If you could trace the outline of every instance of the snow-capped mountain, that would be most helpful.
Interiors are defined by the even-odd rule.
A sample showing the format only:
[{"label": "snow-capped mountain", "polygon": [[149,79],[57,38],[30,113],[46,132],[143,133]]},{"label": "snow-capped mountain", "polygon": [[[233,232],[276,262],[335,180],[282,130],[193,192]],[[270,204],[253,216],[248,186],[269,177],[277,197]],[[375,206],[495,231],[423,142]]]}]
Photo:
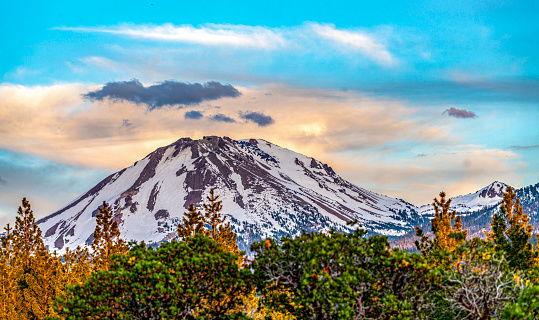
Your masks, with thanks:
[{"label": "snow-capped mountain", "polygon": [[[484,188],[474,193],[451,198],[451,203],[450,208],[460,214],[462,219],[463,229],[467,230],[469,239],[474,237],[485,238],[484,231],[490,231],[490,224],[494,213],[499,212],[499,206],[508,185],[501,182],[496,181]],[[533,232],[537,234],[539,231],[539,182],[538,184],[529,186],[515,190],[516,198],[520,199],[520,205],[522,206],[524,213],[530,217],[530,222],[533,227]],[[397,237],[390,237],[390,243],[394,246],[407,250],[415,250],[414,242],[417,238],[413,229],[406,233]],[[430,221],[434,216],[434,210],[432,204],[418,208],[419,213],[424,220],[417,220],[417,225],[421,227],[424,232],[430,233],[431,227]]]},{"label": "snow-capped mountain", "polygon": [[123,239],[143,241],[150,244],[158,244],[176,238],[176,228],[190,203],[200,206],[213,187],[223,202],[223,213],[228,216],[234,231],[238,234],[238,244],[244,251],[254,241],[268,237],[279,238],[285,235],[295,236],[304,231],[320,231],[332,228],[344,231],[350,230],[346,223],[356,219],[365,227],[375,233],[387,235],[400,235],[413,228],[421,217],[414,206],[403,201],[374,193],[345,181],[328,166],[313,158],[296,153],[263,140],[237,140],[212,136],[197,140],[183,138],[170,145],[158,149],[131,166],[109,176],[78,198],[60,210],[38,221],[39,227],[43,230],[44,240],[49,249],[63,251],[67,247],[73,248],[79,245],[88,245],[92,242],[98,208],[105,201],[112,205]]},{"label": "snow-capped mountain", "polygon": [[[357,219],[372,234],[388,235],[392,244],[405,249],[413,249],[414,229],[418,225],[428,232],[434,212],[432,204],[418,208],[404,201],[371,192],[348,182],[336,174],[331,167],[313,158],[302,155],[260,139],[240,140],[211,136],[198,140],[183,138],[170,145],[158,149],[133,165],[107,177],[87,192],[60,210],[38,221],[46,244],[52,250],[64,251],[68,247],[91,244],[99,206],[105,201],[112,205],[123,238],[156,245],[176,238],[176,228],[188,206],[192,203],[200,207],[213,187],[223,202],[223,213],[228,216],[233,229],[238,235],[238,244],[242,250],[247,250],[252,242],[270,237],[297,236],[303,231],[323,231],[332,228],[345,232],[351,230],[346,223]],[[451,198],[451,209],[462,215],[463,225],[470,237],[480,236],[488,229],[492,214],[497,211],[507,185],[497,181],[474,193]],[[539,226],[539,184],[515,190],[525,211],[530,217],[535,231]]]},{"label": "snow-capped mountain", "polygon": [[[455,210],[458,214],[464,215],[498,204],[503,198],[503,194],[508,186],[502,182],[496,181],[491,184],[474,193],[458,196],[451,198],[450,210]],[[420,215],[430,218],[434,217],[434,209],[432,204],[428,204],[420,207],[418,211]]]}]

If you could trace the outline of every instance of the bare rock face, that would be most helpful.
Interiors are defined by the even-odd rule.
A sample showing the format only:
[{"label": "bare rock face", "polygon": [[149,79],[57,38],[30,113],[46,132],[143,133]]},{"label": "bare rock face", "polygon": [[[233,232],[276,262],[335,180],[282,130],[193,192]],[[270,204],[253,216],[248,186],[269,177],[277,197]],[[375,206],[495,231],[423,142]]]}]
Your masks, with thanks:
[{"label": "bare rock face", "polygon": [[92,234],[96,224],[95,213],[103,201],[107,201],[113,208],[123,238],[154,244],[170,241],[176,237],[176,229],[189,205],[194,204],[200,208],[212,187],[223,201],[223,211],[237,234],[239,247],[245,251],[252,242],[269,237],[277,238],[300,235],[302,231],[323,231],[332,228],[345,232],[351,229],[345,223],[356,219],[366,228],[379,234],[398,235],[412,229],[419,216],[414,206],[401,200],[379,195],[354,185],[338,176],[331,167],[316,160],[259,139],[233,140],[226,137],[207,136],[199,140],[183,138],[167,146],[159,148],[131,166],[109,176],[87,192],[60,210],[38,221],[41,230],[46,230],[44,239],[49,248],[61,251],[81,245],[89,245],[93,240]]}]

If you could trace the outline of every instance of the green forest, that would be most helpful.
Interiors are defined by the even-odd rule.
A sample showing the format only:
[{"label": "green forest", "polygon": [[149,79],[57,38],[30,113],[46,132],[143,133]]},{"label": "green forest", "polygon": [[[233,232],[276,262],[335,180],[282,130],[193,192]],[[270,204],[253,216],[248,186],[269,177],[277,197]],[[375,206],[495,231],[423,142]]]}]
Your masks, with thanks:
[{"label": "green forest", "polygon": [[55,319],[539,319],[539,251],[530,242],[532,231],[529,218],[523,211],[513,189],[509,187],[505,193],[498,213],[493,214],[490,231],[485,231],[485,239],[469,239],[460,216],[450,209],[450,202],[443,191],[434,200],[435,217],[431,221],[431,230],[415,229],[417,254],[391,247],[385,236],[370,236],[354,221],[355,231],[350,233],[328,232],[305,233],[296,238],[268,239],[252,244],[250,256],[239,250],[230,225],[223,213],[222,203],[212,189],[200,210],[191,204],[178,227],[178,239],[154,248],[143,243],[127,243],[122,240],[110,206],[105,202],[99,208],[93,242],[89,248],[68,249],[63,255],[48,251],[44,244],[30,204],[25,198],[19,208],[14,227],[7,225],[0,239],[0,320]]}]

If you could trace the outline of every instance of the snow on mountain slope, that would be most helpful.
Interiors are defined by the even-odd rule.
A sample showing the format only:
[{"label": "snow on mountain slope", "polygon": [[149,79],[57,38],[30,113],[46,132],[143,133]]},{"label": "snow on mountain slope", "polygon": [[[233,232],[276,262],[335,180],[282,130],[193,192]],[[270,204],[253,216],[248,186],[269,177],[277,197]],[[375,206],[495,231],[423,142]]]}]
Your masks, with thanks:
[{"label": "snow on mountain slope", "polygon": [[254,241],[268,237],[279,238],[285,235],[295,236],[304,231],[320,231],[332,228],[344,231],[350,230],[346,223],[356,219],[366,228],[379,234],[394,235],[402,234],[414,227],[417,220],[421,219],[414,206],[404,201],[377,194],[354,185],[339,177],[329,166],[311,158],[280,147],[263,140],[236,140],[211,136],[198,140],[183,138],[170,145],[158,149],[133,165],[109,176],[80,197],[60,210],[38,221],[38,225],[44,232],[44,240],[50,249],[64,251],[67,246],[88,245],[92,242],[98,208],[105,201],[111,204],[123,238],[156,244],[176,238],[176,228],[189,204],[193,203],[200,206],[213,187],[223,202],[223,213],[228,216],[234,230],[238,235],[238,243],[244,251]]},{"label": "snow on mountain slope", "polygon": [[[491,184],[474,193],[458,196],[451,198],[451,202],[450,209],[457,211],[458,214],[464,215],[498,204],[503,198],[503,194],[508,186],[505,183],[496,181]],[[431,203],[420,207],[418,210],[419,214],[425,217],[434,217],[434,209]]]}]

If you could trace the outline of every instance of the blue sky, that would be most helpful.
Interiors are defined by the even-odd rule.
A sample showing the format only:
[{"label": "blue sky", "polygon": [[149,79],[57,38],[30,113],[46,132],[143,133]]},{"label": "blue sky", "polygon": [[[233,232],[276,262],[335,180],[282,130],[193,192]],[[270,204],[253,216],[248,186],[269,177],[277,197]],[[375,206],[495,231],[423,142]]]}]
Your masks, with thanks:
[{"label": "blue sky", "polygon": [[[156,148],[185,136],[196,138],[212,134],[243,138],[262,138],[330,163],[343,177],[367,189],[405,199],[417,205],[428,203],[442,188],[451,195],[473,192],[497,179],[518,187],[539,182],[539,44],[538,1],[344,1],[334,4],[313,1],[231,2],[154,1],[101,1],[7,2],[0,12],[0,44],[0,123],[0,223],[11,220],[23,195],[29,198],[39,217],[57,210],[109,174],[130,165]],[[169,88],[183,92],[157,103],[154,96]],[[201,89],[193,101],[180,96]]]}]

